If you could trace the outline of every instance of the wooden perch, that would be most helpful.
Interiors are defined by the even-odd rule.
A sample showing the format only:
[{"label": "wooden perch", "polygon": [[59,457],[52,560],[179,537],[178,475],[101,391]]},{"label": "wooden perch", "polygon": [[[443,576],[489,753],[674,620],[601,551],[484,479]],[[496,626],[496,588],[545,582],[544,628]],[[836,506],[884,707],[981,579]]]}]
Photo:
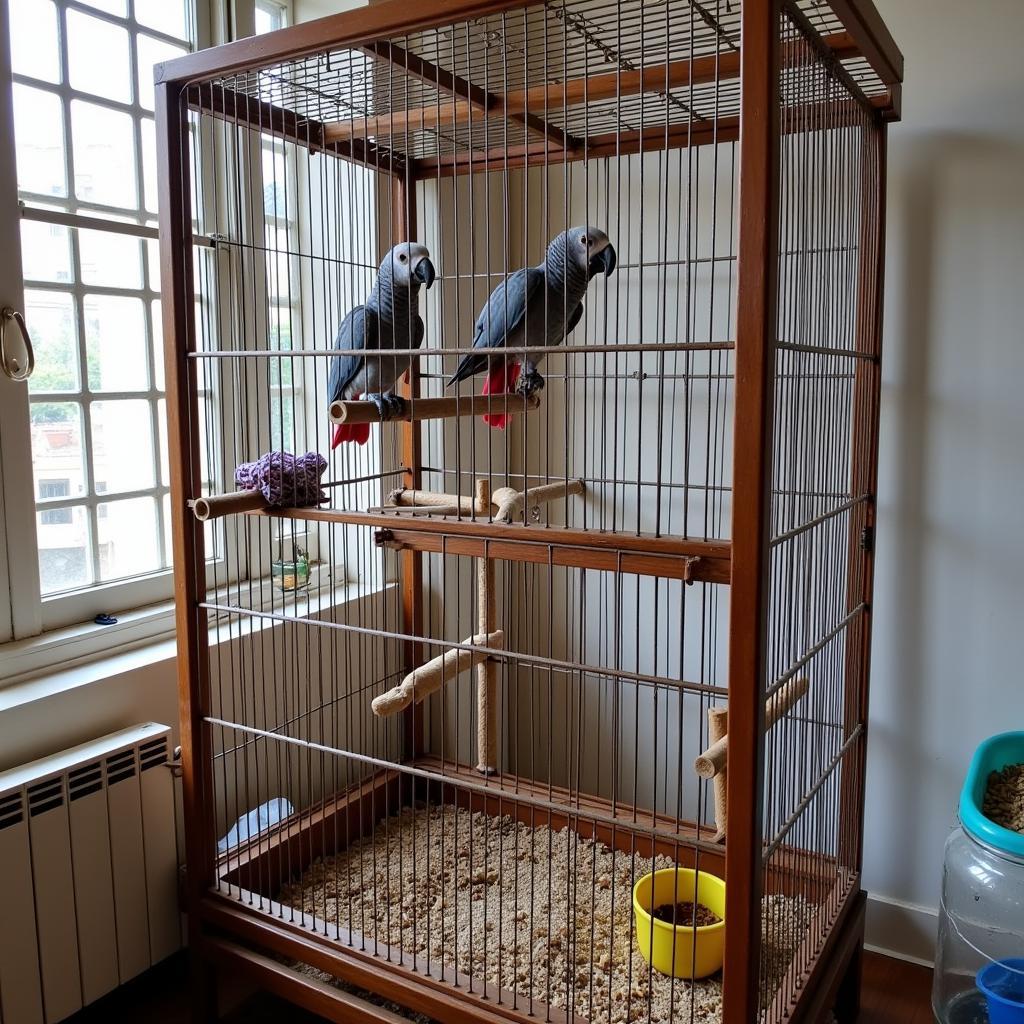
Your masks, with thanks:
[{"label": "wooden perch", "polygon": [[[713,779],[714,811],[716,829],[715,842],[720,841],[725,838],[727,831],[727,767],[723,768]],[[712,707],[707,710],[709,741],[713,744],[726,739],[728,730],[728,710],[724,707]]]},{"label": "wooden perch", "polygon": [[[810,682],[805,678],[788,680],[765,704],[765,732],[769,731],[808,691]],[[704,779],[713,779],[727,768],[728,746],[728,736],[724,735],[711,744],[695,761],[694,767],[697,774]]]},{"label": "wooden perch", "polygon": [[[399,685],[375,698],[371,704],[372,712],[379,717],[392,715],[415,703],[419,703],[467,669],[486,660],[488,656],[487,652],[452,648],[415,669],[405,677]],[[479,647],[490,647],[500,650],[504,643],[504,633],[500,629],[492,632],[471,637],[464,643]]]},{"label": "wooden perch", "polygon": [[[406,402],[406,411],[388,422],[411,422],[499,413],[519,414],[536,410],[540,404],[540,397],[536,395],[501,394],[497,395],[456,397],[424,398]],[[345,401],[340,400],[330,403],[329,412],[331,421],[337,424],[374,423],[381,422],[381,415],[375,404],[369,401]]]},{"label": "wooden perch", "polygon": [[487,480],[481,479],[476,481],[476,492],[474,497],[403,488],[392,490],[387,497],[387,506],[402,508],[412,512],[428,512],[436,514],[488,515],[490,510],[489,489]]},{"label": "wooden perch", "polygon": [[267,502],[262,493],[258,491],[240,491],[194,499],[189,502],[197,520],[204,522],[230,514],[259,510],[267,507]]},{"label": "wooden perch", "polygon": [[510,487],[500,488],[493,492],[491,505],[496,506],[492,516],[496,522],[509,523],[521,516],[525,508],[530,511],[538,510],[541,504],[564,496],[584,494],[585,486],[583,479],[577,479],[537,486],[524,491],[518,491]]}]

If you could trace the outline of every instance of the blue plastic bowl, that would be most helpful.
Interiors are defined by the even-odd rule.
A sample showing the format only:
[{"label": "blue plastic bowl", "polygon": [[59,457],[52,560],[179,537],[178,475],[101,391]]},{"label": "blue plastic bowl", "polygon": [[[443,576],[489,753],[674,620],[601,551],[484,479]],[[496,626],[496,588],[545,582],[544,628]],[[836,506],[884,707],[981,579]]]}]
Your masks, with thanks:
[{"label": "blue plastic bowl", "polygon": [[985,996],[987,1001],[990,1024],[1024,1024],[1024,958],[1014,958],[990,963],[980,970],[977,976],[978,987]]}]

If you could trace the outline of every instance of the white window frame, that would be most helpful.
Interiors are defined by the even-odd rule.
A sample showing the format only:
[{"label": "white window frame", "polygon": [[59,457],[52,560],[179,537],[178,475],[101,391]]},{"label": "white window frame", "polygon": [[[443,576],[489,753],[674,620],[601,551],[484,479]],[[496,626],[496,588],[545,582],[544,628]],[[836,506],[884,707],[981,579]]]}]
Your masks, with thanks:
[{"label": "white window frame", "polygon": [[[36,535],[36,507],[32,460],[28,385],[13,382],[0,372],[0,688],[5,684],[7,654],[25,658],[25,642],[13,644],[9,653],[1,645],[36,638],[40,651],[50,648],[57,652],[51,664],[65,663],[69,656],[68,637],[81,633],[83,653],[97,649],[97,628],[91,621],[100,611],[132,610],[124,617],[133,623],[132,628],[118,630],[109,653],[146,639],[169,636],[173,631],[173,610],[167,602],[173,591],[173,569],[167,569],[131,579],[104,583],[46,598],[41,596]],[[0,3],[0,134],[7,139],[6,154],[0,153],[0,241],[12,240],[0,246],[0,306],[24,310],[24,291],[19,228],[23,213],[18,203],[17,180],[13,141],[12,74],[7,3]],[[268,0],[194,0],[197,44],[200,48],[254,33],[256,5],[264,6]],[[86,216],[53,211],[52,218],[73,230]],[[139,222],[125,226],[144,237],[155,237],[155,230]],[[287,24],[291,22],[291,3],[270,3],[283,12]],[[8,332],[8,347],[17,351],[16,330]],[[42,633],[55,630],[61,643],[50,643]],[[47,667],[45,656],[32,661],[40,669]],[[139,186],[142,190],[142,165],[137,152]],[[218,582],[226,582],[222,566]],[[157,474],[155,492],[162,484]]]}]

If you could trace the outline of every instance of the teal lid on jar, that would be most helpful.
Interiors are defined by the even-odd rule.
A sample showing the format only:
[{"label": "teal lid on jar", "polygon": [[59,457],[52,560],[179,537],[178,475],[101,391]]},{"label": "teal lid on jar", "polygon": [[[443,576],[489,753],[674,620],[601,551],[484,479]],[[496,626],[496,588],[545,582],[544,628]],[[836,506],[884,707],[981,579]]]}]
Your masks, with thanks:
[{"label": "teal lid on jar", "polygon": [[986,816],[982,810],[989,777],[993,771],[1000,771],[1010,765],[1024,763],[1024,731],[999,734],[984,741],[975,752],[962,789],[959,808],[960,821],[965,830],[982,843],[1015,857],[1024,858],[1024,835],[999,825]]}]

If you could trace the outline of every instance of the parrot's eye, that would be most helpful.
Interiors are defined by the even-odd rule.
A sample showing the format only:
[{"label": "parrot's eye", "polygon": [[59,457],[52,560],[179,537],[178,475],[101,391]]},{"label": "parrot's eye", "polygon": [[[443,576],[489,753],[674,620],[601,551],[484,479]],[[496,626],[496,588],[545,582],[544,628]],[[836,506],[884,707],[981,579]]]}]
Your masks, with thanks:
[{"label": "parrot's eye", "polygon": [[404,263],[408,261],[408,256],[405,254],[401,254],[399,258],[401,262],[403,262]]},{"label": "parrot's eye", "polygon": [[589,241],[588,237],[586,235],[582,235],[580,239],[581,244],[585,246],[588,245]]}]

